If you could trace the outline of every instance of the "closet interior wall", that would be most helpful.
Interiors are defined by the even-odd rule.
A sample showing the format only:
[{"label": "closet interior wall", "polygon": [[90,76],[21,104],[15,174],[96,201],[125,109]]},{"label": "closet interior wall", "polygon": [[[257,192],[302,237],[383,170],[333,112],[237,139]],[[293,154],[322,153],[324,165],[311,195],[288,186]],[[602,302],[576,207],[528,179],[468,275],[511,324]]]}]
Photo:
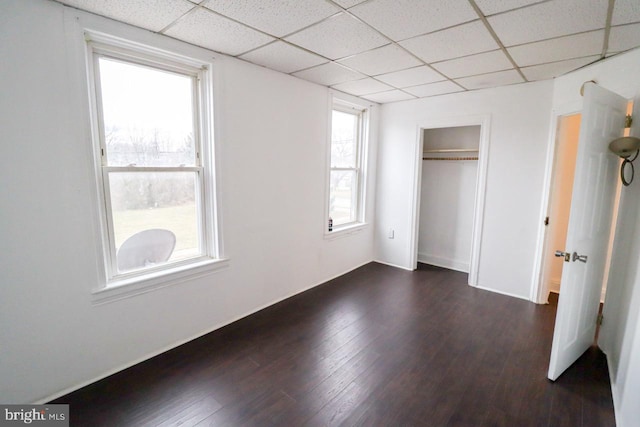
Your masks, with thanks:
[{"label": "closet interior wall", "polygon": [[469,273],[478,165],[477,160],[480,136],[480,126],[463,126],[450,128],[425,129],[423,136],[423,157],[421,183],[420,211],[418,245],[418,262],[439,266]]}]

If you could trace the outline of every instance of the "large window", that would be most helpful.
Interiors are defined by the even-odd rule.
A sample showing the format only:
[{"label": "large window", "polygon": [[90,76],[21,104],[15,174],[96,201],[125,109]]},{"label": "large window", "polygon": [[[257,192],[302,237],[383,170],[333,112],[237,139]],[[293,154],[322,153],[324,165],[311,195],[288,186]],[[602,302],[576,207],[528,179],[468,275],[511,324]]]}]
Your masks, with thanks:
[{"label": "large window", "polygon": [[145,51],[90,41],[89,46],[94,106],[95,142],[103,217],[107,280],[112,282],[209,260],[216,257],[212,168],[208,127],[210,112],[206,102],[206,67],[184,62]]},{"label": "large window", "polygon": [[335,101],[331,114],[330,180],[329,191],[329,232],[339,230],[363,222],[363,161],[366,139],[366,111],[359,107]]}]

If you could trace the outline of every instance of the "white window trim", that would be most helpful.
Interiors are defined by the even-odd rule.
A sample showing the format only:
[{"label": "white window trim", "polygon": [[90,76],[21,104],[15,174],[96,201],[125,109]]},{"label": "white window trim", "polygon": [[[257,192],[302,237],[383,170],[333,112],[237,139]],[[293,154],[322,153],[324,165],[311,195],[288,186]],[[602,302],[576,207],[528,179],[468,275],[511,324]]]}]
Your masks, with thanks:
[{"label": "white window trim", "polygon": [[[324,237],[327,241],[356,234],[367,227],[366,216],[366,196],[368,176],[367,172],[369,144],[370,113],[370,105],[342,97],[334,93],[330,98],[328,113],[327,166],[327,172],[325,205]],[[331,162],[332,130],[332,114],[333,110],[359,114],[359,138],[357,148],[358,187],[357,192],[357,209],[355,221],[333,227],[333,231],[328,231],[330,195],[330,184],[332,167]]]},{"label": "white window trim", "polygon": [[[213,88],[212,63],[142,44],[99,32],[84,30],[89,99],[92,145],[92,153],[97,194],[97,206],[101,236],[102,261],[98,287],[92,290],[94,303],[101,303],[147,292],[154,289],[180,283],[186,280],[196,278],[228,266],[229,260],[222,257],[222,248],[219,229],[219,212],[217,200],[215,151],[213,127]],[[197,102],[198,128],[193,131],[198,134],[199,143],[197,149],[200,153],[200,164],[196,167],[202,175],[199,195],[202,207],[199,213],[202,217],[203,256],[170,263],[157,268],[122,274],[113,274],[114,251],[110,242],[109,210],[103,182],[106,169],[99,154],[102,147],[102,136],[97,97],[95,65],[97,56],[106,54],[122,59],[188,74],[197,74],[199,84]]]}]

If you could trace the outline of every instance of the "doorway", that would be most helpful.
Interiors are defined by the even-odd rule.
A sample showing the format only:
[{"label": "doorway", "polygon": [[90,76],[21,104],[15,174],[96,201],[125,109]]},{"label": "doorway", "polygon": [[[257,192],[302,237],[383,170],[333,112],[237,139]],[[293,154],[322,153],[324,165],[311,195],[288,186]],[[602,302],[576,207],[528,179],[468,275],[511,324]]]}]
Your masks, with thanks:
[{"label": "doorway", "polygon": [[[549,202],[545,221],[546,229],[539,286],[539,293],[537,301],[544,303],[548,301],[549,297],[557,297],[561,291],[560,285],[564,264],[564,258],[555,256],[556,250],[564,251],[566,241],[576,163],[581,117],[581,113],[571,113],[557,117],[557,122],[553,164],[549,192]],[[610,238],[606,256],[605,270],[600,299],[601,303],[604,302],[612,250],[621,189],[621,185],[618,179],[615,192]],[[631,114],[634,103],[630,101],[627,106],[627,114]],[[626,128],[623,135],[628,137],[630,129]]]},{"label": "doorway", "polygon": [[564,250],[567,233],[577,154],[581,115],[577,113],[558,117],[555,146],[555,151],[552,177],[550,185],[550,198],[547,216],[544,221],[547,228],[545,247],[543,255],[543,267],[541,281],[542,300],[546,302],[550,293],[560,294],[560,285],[564,263],[564,258],[555,256],[555,250]]}]

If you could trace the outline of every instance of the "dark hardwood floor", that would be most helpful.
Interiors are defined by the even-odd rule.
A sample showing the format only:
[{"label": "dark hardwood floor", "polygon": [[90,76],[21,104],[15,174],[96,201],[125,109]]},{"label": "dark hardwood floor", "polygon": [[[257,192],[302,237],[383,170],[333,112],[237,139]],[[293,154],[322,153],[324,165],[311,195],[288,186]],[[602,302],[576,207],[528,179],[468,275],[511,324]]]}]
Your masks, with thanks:
[{"label": "dark hardwood floor", "polygon": [[369,426],[568,426],[615,426],[606,360],[601,352],[594,347],[554,383],[546,379],[555,314],[555,305],[542,306],[466,286],[466,274],[428,266],[410,272],[372,263],[168,352],[56,400],[55,403],[70,403],[72,426],[301,426],[350,425]]}]

